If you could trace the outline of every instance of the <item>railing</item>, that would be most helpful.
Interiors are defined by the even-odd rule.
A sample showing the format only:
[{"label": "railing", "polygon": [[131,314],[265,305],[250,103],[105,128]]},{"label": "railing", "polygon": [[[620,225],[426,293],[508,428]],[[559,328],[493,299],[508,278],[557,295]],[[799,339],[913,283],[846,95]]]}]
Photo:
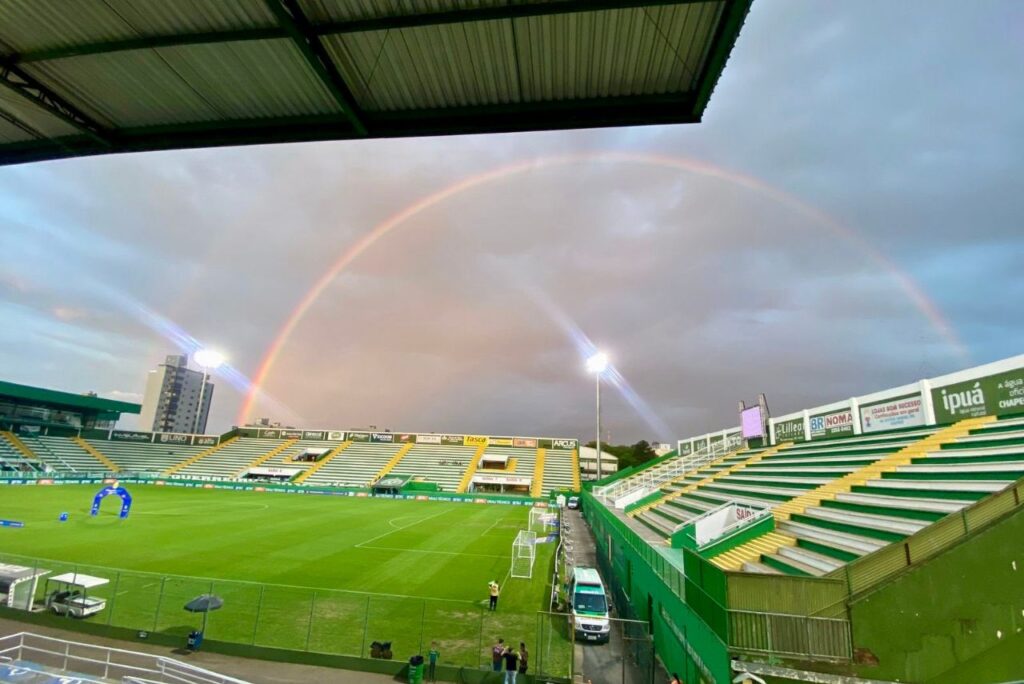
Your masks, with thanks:
[{"label": "railing", "polygon": [[812,617],[774,613],[735,610],[729,609],[729,646],[733,651],[763,655],[779,655],[821,660],[848,660],[852,658],[852,638],[849,620],[838,618]]},{"label": "railing", "polygon": [[691,471],[709,464],[728,453],[739,448],[743,441],[741,437],[731,435],[729,438],[686,456],[680,456],[665,465],[649,469],[635,475],[602,487],[595,488],[593,494],[605,504],[620,508],[658,489],[665,484]]},{"label": "railing", "polygon": [[80,675],[102,678],[104,680],[119,679],[123,682],[172,684],[250,684],[244,680],[223,675],[179,661],[162,656],[72,641],[25,632],[0,637],[0,660],[18,661],[31,660],[34,665],[75,672],[76,681],[100,683],[100,679],[88,679]]}]

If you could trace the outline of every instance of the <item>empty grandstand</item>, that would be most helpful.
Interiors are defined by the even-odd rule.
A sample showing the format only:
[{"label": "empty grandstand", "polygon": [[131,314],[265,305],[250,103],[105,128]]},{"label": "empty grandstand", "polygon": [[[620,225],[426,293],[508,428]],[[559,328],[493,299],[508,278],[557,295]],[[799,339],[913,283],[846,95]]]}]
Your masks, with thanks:
[{"label": "empty grandstand", "polygon": [[[676,660],[687,680],[727,681],[731,669],[808,681],[822,671],[817,662],[830,661],[827,672],[889,681],[929,681],[946,671],[965,671],[941,660],[938,637],[976,655],[999,647],[1011,624],[993,612],[996,606],[1024,605],[1020,588],[1001,568],[1015,553],[991,550],[1019,529],[1024,481],[1024,360],[1023,356],[772,419],[767,440],[738,441],[735,428],[681,441],[677,453],[601,481],[593,490],[587,513],[597,533],[601,553],[617,559],[607,569],[642,608],[651,587],[633,585],[642,565],[666,589],[658,592],[672,609],[649,617],[672,631],[671,623],[685,625],[689,641],[704,644],[699,653],[681,648]],[[987,624],[986,638],[970,637],[956,625],[964,615]],[[934,658],[925,665],[904,650],[909,640]],[[940,588],[931,584],[937,576],[969,578]],[[929,591],[949,595],[950,600],[920,602]],[[978,665],[1002,673],[999,657]],[[985,547],[987,556],[976,556],[971,547]]]}]

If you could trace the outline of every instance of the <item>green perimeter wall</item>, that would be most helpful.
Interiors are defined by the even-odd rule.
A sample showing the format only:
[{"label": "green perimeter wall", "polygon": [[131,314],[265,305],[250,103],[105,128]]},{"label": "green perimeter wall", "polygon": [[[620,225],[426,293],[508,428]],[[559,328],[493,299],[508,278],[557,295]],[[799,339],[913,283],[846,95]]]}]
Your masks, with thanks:
[{"label": "green perimeter wall", "polygon": [[725,640],[728,630],[725,603],[726,584],[724,574],[695,554],[686,553],[686,572],[643,540],[596,500],[588,491],[583,496],[583,511],[594,532],[598,555],[609,583],[619,588],[615,599],[625,598],[630,603],[626,611],[619,609],[620,616],[628,614],[635,619],[647,621],[652,629],[655,650],[669,672],[678,672],[686,683],[728,684],[731,680],[729,653]]},{"label": "green perimeter wall", "polygon": [[541,505],[552,505],[557,493],[551,492],[552,500],[524,496],[476,493],[464,494],[426,490],[406,492],[394,495],[386,494],[372,494],[369,488],[320,487],[286,484],[255,482],[195,480],[131,476],[123,477],[101,474],[64,477],[58,476],[20,474],[24,476],[0,478],[0,485],[21,486],[56,486],[64,484],[103,484],[116,480],[123,484],[139,484],[208,489],[223,489],[241,491],[364,497],[473,503],[502,504],[528,506]]},{"label": "green perimeter wall", "polygon": [[855,648],[869,650],[878,661],[878,666],[859,665],[859,675],[874,679],[946,684],[1002,682],[1020,678],[1024,669],[1024,546],[1024,509],[1019,508],[1007,518],[904,573],[864,596],[855,599],[850,606]]}]

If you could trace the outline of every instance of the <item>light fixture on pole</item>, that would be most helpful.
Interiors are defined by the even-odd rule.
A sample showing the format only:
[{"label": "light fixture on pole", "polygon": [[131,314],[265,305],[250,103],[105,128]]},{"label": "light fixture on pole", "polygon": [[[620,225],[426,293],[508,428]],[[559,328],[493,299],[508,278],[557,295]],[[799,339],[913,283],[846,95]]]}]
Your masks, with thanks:
[{"label": "light fixture on pole", "polygon": [[602,476],[601,441],[601,407],[600,398],[601,376],[607,368],[609,364],[609,359],[606,353],[597,351],[587,359],[586,364],[587,371],[595,375],[596,383],[596,460],[597,470],[596,479],[600,480]]},{"label": "light fixture on pole", "polygon": [[222,365],[225,360],[224,356],[220,353],[211,349],[200,349],[193,353],[193,359],[203,370],[203,376],[199,396],[199,400],[193,425],[193,434],[197,434],[199,430],[199,424],[202,413],[206,385],[208,381],[209,373]]}]

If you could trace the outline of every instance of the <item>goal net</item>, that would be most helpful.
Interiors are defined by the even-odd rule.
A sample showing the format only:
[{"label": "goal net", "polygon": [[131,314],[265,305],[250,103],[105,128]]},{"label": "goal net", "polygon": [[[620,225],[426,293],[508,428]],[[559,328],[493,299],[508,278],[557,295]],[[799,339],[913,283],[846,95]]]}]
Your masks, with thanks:
[{"label": "goal net", "polygon": [[557,528],[557,513],[544,508],[530,508],[529,530],[540,536],[545,536]]},{"label": "goal net", "polygon": [[510,575],[514,578],[521,578],[532,579],[532,575],[536,550],[536,533],[528,530],[520,530],[513,543]]}]

